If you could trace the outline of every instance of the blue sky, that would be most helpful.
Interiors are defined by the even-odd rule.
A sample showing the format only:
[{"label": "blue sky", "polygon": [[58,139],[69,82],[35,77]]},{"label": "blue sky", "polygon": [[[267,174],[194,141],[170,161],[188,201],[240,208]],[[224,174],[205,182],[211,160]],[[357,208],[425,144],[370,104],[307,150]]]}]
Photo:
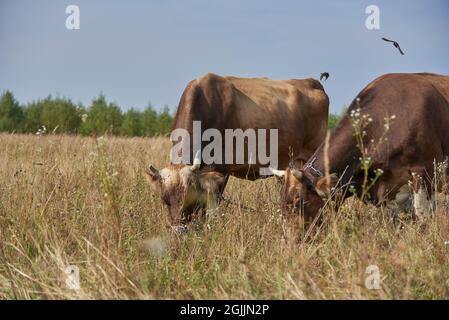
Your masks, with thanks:
[{"label": "blue sky", "polygon": [[[276,79],[319,77],[320,72],[326,71],[331,74],[324,86],[331,100],[331,112],[339,112],[344,105],[349,103],[364,86],[379,75],[390,72],[432,72],[449,74],[449,1],[355,1],[175,0],[121,1],[113,0],[43,0],[39,1],[0,0],[0,91],[11,89],[20,102],[26,102],[52,94],[58,94],[87,104],[101,92],[125,109],[132,107],[143,109],[150,99],[158,109],[167,104],[174,110],[188,81],[208,72],[247,77],[265,76]],[[69,31],[65,27],[65,7],[70,4],[77,4],[81,12],[81,29]],[[370,3],[380,7],[380,30],[367,30],[365,9]],[[380,40],[383,35],[399,41],[406,54],[402,57],[394,47]]]}]

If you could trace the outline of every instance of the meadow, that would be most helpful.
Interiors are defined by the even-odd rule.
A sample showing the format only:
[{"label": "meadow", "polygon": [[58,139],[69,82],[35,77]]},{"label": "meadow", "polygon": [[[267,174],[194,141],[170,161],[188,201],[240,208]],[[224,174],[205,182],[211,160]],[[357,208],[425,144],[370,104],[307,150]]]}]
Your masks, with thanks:
[{"label": "meadow", "polygon": [[[347,199],[337,213],[330,205],[323,213],[327,223],[312,232],[306,241],[298,241],[291,221],[285,221],[279,211],[280,183],[274,178],[252,182],[231,178],[225,193],[226,201],[219,207],[219,217],[184,234],[175,234],[168,226],[168,214],[158,195],[151,191],[142,175],[149,162],[160,169],[168,163],[170,143],[167,138],[123,138],[107,136],[97,138],[61,135],[32,135],[0,134],[0,299],[445,299],[449,298],[449,222],[447,205],[440,203],[434,213],[418,220],[405,213],[394,219],[391,210],[367,205],[355,199]],[[80,289],[67,287],[67,269],[69,265],[79,268]],[[368,289],[372,270],[377,270],[380,281],[378,288]]]}]

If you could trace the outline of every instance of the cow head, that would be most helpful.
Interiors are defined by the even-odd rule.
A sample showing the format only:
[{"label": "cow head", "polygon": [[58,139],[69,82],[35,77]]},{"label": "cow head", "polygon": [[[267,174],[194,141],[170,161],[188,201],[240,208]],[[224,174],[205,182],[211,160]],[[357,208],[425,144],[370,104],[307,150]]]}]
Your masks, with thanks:
[{"label": "cow head", "polygon": [[167,206],[169,210],[170,220],[173,226],[183,226],[190,221],[195,213],[202,213],[205,209],[214,208],[217,204],[225,183],[225,177],[220,173],[201,168],[199,162],[192,165],[171,165],[167,168],[159,170],[150,165],[148,169],[145,173],[146,178],[149,183],[151,188],[160,194],[162,200]]},{"label": "cow head", "polygon": [[317,216],[319,209],[323,207],[332,187],[336,185],[338,179],[335,174],[330,175],[329,180],[324,177],[319,178],[315,183],[301,170],[288,168],[287,170],[272,170],[272,174],[284,177],[284,181],[281,194],[281,210],[284,215],[297,214],[303,213],[305,222],[311,222]]}]

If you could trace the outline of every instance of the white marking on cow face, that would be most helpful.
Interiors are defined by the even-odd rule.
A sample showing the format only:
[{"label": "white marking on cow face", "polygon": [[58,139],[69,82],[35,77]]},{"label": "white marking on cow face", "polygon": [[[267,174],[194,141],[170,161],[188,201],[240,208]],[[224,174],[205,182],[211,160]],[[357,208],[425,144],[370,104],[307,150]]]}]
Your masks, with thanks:
[{"label": "white marking on cow face", "polygon": [[167,168],[164,168],[159,171],[159,172],[163,181],[165,181],[169,180],[172,175],[171,170]]}]

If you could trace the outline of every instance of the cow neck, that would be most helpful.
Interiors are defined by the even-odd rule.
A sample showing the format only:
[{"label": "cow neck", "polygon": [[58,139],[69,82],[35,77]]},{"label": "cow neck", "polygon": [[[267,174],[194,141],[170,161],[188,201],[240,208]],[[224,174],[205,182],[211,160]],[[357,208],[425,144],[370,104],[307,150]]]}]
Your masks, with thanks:
[{"label": "cow neck", "polygon": [[[338,139],[332,139],[332,136],[329,143],[328,157],[329,155],[329,174],[336,174],[340,179],[340,183],[345,184],[351,179],[358,167],[359,163],[357,159],[359,158],[355,144],[349,143],[338,143]],[[324,144],[317,149],[315,153],[306,163],[303,167],[303,171],[307,178],[309,178],[315,185],[319,179],[325,175],[324,160]]]}]

